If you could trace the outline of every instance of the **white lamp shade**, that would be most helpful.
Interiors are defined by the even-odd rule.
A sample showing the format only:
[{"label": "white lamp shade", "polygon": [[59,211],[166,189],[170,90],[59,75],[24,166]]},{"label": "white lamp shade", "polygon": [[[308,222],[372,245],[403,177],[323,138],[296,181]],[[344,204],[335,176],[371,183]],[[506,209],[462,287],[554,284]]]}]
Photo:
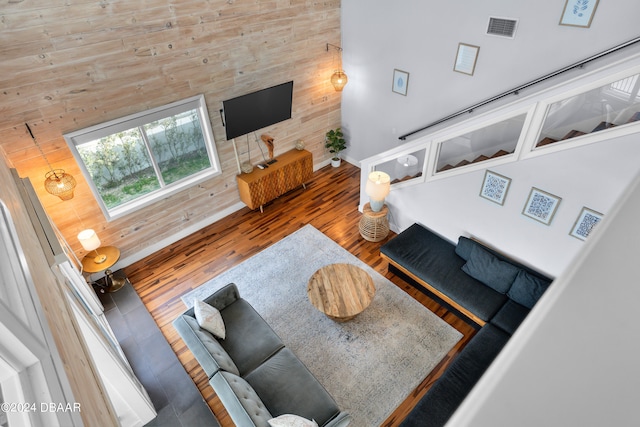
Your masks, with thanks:
[{"label": "white lamp shade", "polygon": [[101,243],[97,235],[93,229],[87,229],[80,232],[77,237],[81,244],[83,248],[87,251],[92,251],[100,247]]},{"label": "white lamp shade", "polygon": [[370,199],[378,201],[383,200],[389,194],[390,190],[390,177],[387,173],[378,171],[374,171],[369,174],[365,189],[365,193],[369,196]]}]

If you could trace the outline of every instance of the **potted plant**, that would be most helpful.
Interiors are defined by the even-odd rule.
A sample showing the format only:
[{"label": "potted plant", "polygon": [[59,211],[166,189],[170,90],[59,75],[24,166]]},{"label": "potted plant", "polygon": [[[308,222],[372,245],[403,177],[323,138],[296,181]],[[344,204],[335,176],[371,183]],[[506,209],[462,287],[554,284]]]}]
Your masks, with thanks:
[{"label": "potted plant", "polygon": [[332,154],[331,163],[333,167],[338,167],[341,163],[340,152],[346,148],[346,142],[344,138],[340,126],[339,128],[330,130],[326,133],[325,144],[325,148],[328,148],[330,153]]}]

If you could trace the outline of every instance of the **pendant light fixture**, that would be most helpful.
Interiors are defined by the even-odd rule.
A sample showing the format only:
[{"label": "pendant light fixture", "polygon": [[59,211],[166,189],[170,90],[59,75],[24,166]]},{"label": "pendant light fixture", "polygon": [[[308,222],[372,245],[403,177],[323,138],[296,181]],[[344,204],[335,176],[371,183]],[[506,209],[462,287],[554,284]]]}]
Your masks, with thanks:
[{"label": "pendant light fixture", "polygon": [[[348,82],[348,78],[345,72],[341,68],[336,70],[335,70],[330,79],[331,83],[336,91],[342,91],[344,87]],[[327,43],[326,48],[328,52],[330,46],[334,48],[339,52],[342,52],[343,49],[341,47],[331,44]]]},{"label": "pendant light fixture", "polygon": [[50,171],[45,174],[44,186],[47,192],[58,197],[62,200],[69,200],[73,198],[73,192],[76,185],[76,181],[72,175],[68,174],[62,169],[53,169],[37,141],[28,124],[24,123],[31,137],[43,158],[44,158],[50,170]]}]

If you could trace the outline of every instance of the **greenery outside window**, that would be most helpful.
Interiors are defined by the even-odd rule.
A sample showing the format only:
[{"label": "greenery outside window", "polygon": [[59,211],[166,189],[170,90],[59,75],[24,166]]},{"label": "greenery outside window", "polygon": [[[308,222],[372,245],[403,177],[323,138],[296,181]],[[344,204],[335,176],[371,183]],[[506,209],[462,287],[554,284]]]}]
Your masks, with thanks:
[{"label": "greenery outside window", "polygon": [[220,166],[204,97],[201,95],[64,135],[89,184],[92,189],[107,220],[112,220],[221,173]]}]

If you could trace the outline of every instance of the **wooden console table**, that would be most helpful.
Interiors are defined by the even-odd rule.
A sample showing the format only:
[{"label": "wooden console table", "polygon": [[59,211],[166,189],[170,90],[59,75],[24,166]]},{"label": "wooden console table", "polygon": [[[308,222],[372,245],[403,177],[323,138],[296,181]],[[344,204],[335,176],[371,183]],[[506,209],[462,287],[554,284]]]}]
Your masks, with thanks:
[{"label": "wooden console table", "polygon": [[286,193],[300,186],[305,188],[305,183],[311,179],[313,174],[313,163],[312,154],[305,150],[291,150],[276,157],[277,162],[273,163],[264,169],[255,168],[251,173],[237,175],[238,188],[241,200],[251,209],[259,208],[263,212],[263,205]]}]

